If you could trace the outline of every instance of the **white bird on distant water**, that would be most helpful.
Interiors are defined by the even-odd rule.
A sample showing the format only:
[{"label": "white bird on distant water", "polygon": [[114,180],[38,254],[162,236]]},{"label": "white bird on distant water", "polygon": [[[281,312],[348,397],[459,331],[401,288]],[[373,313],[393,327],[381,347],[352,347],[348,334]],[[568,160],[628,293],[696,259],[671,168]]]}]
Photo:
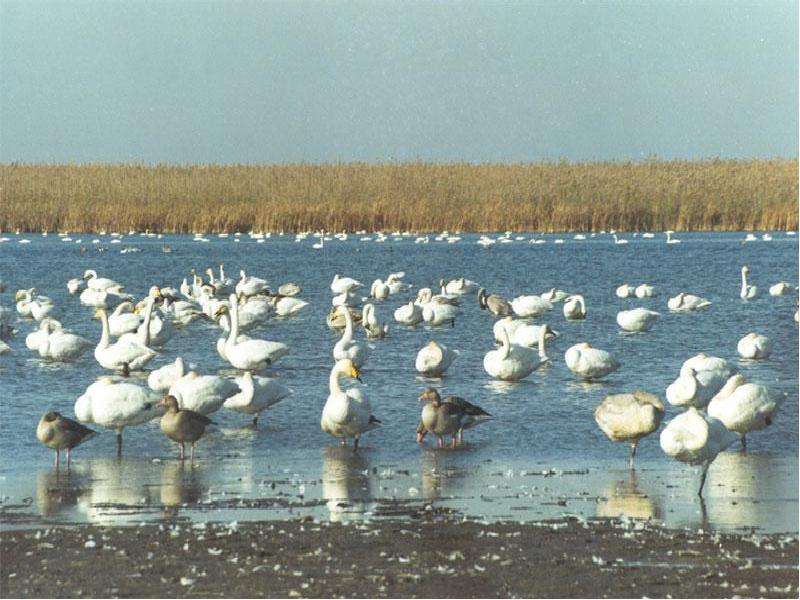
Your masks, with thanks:
[{"label": "white bird on distant water", "polygon": [[707,408],[709,416],[717,418],[724,424],[727,429],[739,434],[743,450],[746,449],[746,434],[752,431],[761,430],[772,424],[773,419],[779,405],[778,401],[771,396],[767,388],[763,385],[748,383],[743,375],[737,374],[732,376],[719,392],[712,399]]},{"label": "white bird on distant water", "polygon": [[634,292],[636,297],[641,299],[644,298],[651,297],[655,295],[655,290],[653,286],[648,284],[641,284],[635,288]]},{"label": "white bird on distant water", "polygon": [[633,468],[634,458],[639,440],[658,429],[664,414],[664,404],[658,396],[639,390],[630,393],[616,394],[607,396],[596,408],[594,412],[595,419],[599,427],[611,441],[627,441],[631,442],[630,468]]},{"label": "white bird on distant water", "polygon": [[788,294],[792,292],[795,288],[791,284],[782,281],[773,285],[769,289],[769,294],[772,296],[779,296]]},{"label": "white bird on distant water", "polygon": [[737,347],[737,351],[742,358],[749,359],[764,359],[770,356],[772,349],[772,341],[766,336],[751,332],[738,341]]},{"label": "white bird on distant water", "polygon": [[630,332],[641,332],[648,331],[653,325],[660,315],[660,313],[639,307],[626,311],[621,311],[616,315],[616,320],[621,329]]},{"label": "white bird on distant water", "polygon": [[749,285],[747,282],[747,276],[749,272],[749,268],[746,265],[741,268],[741,282],[740,297],[745,300],[753,299],[758,296],[758,288],[753,285]]},{"label": "white bird on distant water", "polygon": [[563,307],[563,313],[566,319],[571,320],[581,320],[586,318],[586,311],[584,297],[578,293],[565,299]]},{"label": "white bird on distant water", "polygon": [[616,288],[615,292],[618,298],[627,298],[635,294],[635,288],[628,284],[622,284]]},{"label": "white bird on distant water", "polygon": [[702,496],[702,492],[706,478],[708,468],[717,455],[736,441],[737,435],[729,430],[725,426],[719,419],[706,415],[691,406],[687,411],[673,418],[662,431],[660,435],[660,444],[663,451],[669,456],[679,461],[693,465],[702,465],[702,473],[698,496]]},{"label": "white bird on distant water", "polygon": [[591,347],[589,343],[583,342],[572,346],[565,353],[565,362],[568,368],[582,379],[588,381],[600,379],[609,374],[619,369],[620,365],[619,361],[608,352],[604,350]]},{"label": "white bird on distant water", "polygon": [[682,292],[676,296],[668,300],[668,308],[673,311],[678,312],[687,312],[701,309],[710,306],[711,302],[702,297]]}]

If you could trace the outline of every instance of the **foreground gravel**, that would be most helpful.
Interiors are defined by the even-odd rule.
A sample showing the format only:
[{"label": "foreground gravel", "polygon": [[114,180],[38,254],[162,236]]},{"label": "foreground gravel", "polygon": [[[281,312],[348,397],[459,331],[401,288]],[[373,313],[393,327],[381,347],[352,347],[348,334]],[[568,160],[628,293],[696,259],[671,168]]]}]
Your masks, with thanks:
[{"label": "foreground gravel", "polygon": [[798,544],[796,535],[732,535],[670,530],[634,522],[572,520],[531,524],[443,521],[387,522],[345,525],[307,521],[144,525],[137,527],[78,526],[0,533],[0,594],[4,597],[644,597],[798,597]]}]

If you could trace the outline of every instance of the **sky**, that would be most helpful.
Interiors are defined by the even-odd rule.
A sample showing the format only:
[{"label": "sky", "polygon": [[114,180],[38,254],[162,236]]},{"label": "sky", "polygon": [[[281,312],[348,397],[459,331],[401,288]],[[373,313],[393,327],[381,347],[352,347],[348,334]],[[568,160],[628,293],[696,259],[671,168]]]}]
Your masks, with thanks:
[{"label": "sky", "polygon": [[798,156],[798,4],[784,1],[520,1],[356,2],[322,1],[68,1],[0,0],[0,162],[78,162],[261,163],[418,160],[485,162],[556,160]]}]

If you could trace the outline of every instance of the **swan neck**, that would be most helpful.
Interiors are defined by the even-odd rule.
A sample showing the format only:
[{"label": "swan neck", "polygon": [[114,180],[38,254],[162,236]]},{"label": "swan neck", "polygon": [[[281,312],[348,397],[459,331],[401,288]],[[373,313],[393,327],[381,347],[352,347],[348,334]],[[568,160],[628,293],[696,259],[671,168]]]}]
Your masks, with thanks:
[{"label": "swan neck", "polygon": [[[348,305],[343,305],[342,308],[344,310],[345,322],[345,330],[343,335],[342,340],[348,342],[352,341],[353,331],[353,322]],[[363,313],[362,316],[363,319]]]},{"label": "swan neck", "polygon": [[230,329],[228,343],[235,343],[239,333],[238,303],[237,299],[233,295],[230,300]]},{"label": "swan neck", "polygon": [[548,358],[546,354],[546,349],[545,349],[547,329],[546,325],[541,325],[539,331],[539,335],[538,352],[540,359],[544,360]]},{"label": "swan neck", "polygon": [[141,343],[145,346],[148,346],[150,342],[150,325],[154,302],[152,299],[148,299],[145,309],[143,322],[141,326],[140,339]]},{"label": "swan neck", "polygon": [[100,317],[102,328],[101,338],[99,342],[98,346],[102,348],[108,347],[109,343],[109,339],[110,333],[109,328],[108,317],[104,309],[100,311]]},{"label": "swan neck", "polygon": [[501,341],[502,345],[501,350],[501,359],[506,360],[509,356],[511,351],[511,347],[509,335],[507,330],[505,326],[501,328]]},{"label": "swan neck", "polygon": [[329,387],[331,395],[340,394],[343,392],[339,384],[339,377],[341,373],[338,365],[339,364],[335,365],[330,374],[329,383]]}]

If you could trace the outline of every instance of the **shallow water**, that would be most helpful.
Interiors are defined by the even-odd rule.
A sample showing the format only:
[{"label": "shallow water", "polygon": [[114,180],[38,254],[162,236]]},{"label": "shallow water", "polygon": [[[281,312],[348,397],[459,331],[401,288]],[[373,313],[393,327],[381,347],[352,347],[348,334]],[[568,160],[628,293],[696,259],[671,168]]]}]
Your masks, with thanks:
[{"label": "shallow water", "polygon": [[[82,235],[86,252],[53,236],[14,236],[0,247],[0,276],[8,286],[0,301],[11,306],[15,289],[34,287],[57,302],[65,326],[92,339],[99,339],[100,324],[66,290],[65,282],[90,268],[124,283],[130,292],[142,297],[151,284],[178,285],[189,269],[225,264],[230,276],[242,268],[277,284],[298,281],[311,304],[301,316],[273,320],[252,335],[289,344],[292,352],[270,370],[293,390],[293,395],[268,412],[255,432],[243,414],[215,412],[218,428],[200,443],[194,469],[176,463],[177,450],[159,431],[156,423],[126,430],[124,459],[114,458],[114,435],[107,432],[77,450],[71,474],[52,471],[52,454],[36,442],[34,431],[40,415],[50,407],[72,416],[74,401],[102,371],[89,351],[78,363],[65,365],[44,363],[25,348],[24,339],[34,323],[18,321],[11,354],[0,357],[0,476],[4,527],[62,521],[135,522],[176,516],[202,520],[267,518],[309,514],[329,518],[399,515],[440,508],[478,517],[530,520],[562,515],[650,517],[673,525],[797,532],[798,373],[798,330],[793,318],[797,296],[769,297],[767,287],[780,280],[798,282],[797,238],[775,232],[773,241],[742,243],[745,234],[679,234],[682,244],[666,245],[663,235],[618,246],[606,235],[579,241],[570,236],[542,235],[547,244],[510,243],[481,248],[472,235],[455,244],[414,244],[412,238],[384,242],[331,241],[320,251],[287,235],[258,244],[243,235],[241,242],[213,237],[208,244],[173,235],[160,239],[126,236],[122,244],[90,243],[96,236]],[[548,349],[552,363],[516,385],[493,383],[482,367],[482,356],[492,348],[491,315],[479,310],[474,297],[465,297],[455,328],[407,328],[393,325],[387,339],[375,342],[363,373],[364,389],[384,426],[365,435],[366,448],[355,457],[318,429],[336,335],[323,322],[330,307],[329,283],[335,272],[355,277],[366,283],[400,269],[415,288],[434,285],[440,277],[465,276],[506,297],[558,288],[585,295],[589,317],[583,322],[566,322],[559,304],[543,319],[562,335]],[[711,466],[704,506],[696,500],[697,472],[662,455],[655,435],[640,443],[635,479],[627,469],[627,446],[609,442],[594,424],[593,410],[606,394],[641,388],[662,395],[685,359],[701,351],[731,360],[751,381],[761,382],[786,399],[773,426],[748,437],[748,454],[730,449]],[[468,446],[454,451],[419,447],[414,441],[419,393],[430,384],[479,404],[495,416],[493,421],[467,432]],[[206,323],[194,323],[177,333],[150,366],[156,368],[180,355],[206,372],[232,373],[213,349],[218,330]],[[602,383],[578,383],[563,363],[563,351],[581,340],[613,352],[624,366]],[[432,338],[462,353],[441,381],[419,378],[413,368],[415,352]],[[621,334],[615,322],[616,311],[642,305],[663,313],[650,333]],[[739,361],[735,343],[749,330],[764,333],[774,340],[773,356],[765,361]],[[712,300],[710,309],[696,314],[669,314],[665,301],[682,290]],[[622,283],[652,283],[659,295],[646,300],[616,298],[613,290]],[[747,263],[762,295],[750,303],[739,300],[740,266]],[[388,322],[407,294],[378,304],[378,314]],[[119,253],[126,245],[142,249],[139,253]],[[173,253],[161,253],[163,243],[171,244]],[[668,406],[665,421],[679,412]]]}]

